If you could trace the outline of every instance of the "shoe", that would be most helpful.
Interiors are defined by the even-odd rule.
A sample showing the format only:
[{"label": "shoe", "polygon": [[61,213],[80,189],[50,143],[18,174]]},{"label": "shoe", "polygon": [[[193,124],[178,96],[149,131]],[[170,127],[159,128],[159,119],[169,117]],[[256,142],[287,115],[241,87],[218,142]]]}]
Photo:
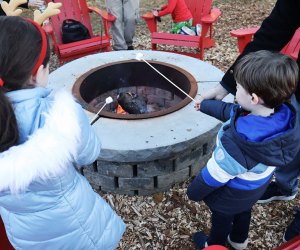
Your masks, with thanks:
[{"label": "shoe", "polygon": [[283,241],[286,242],[290,240],[299,235],[300,235],[300,209],[297,209],[296,213],[293,220],[289,225],[287,228],[283,237]]},{"label": "shoe", "polygon": [[192,237],[193,240],[197,248],[198,249],[202,249],[208,246],[206,242],[208,238],[208,237],[204,232],[200,231],[201,232],[196,232]]},{"label": "shoe", "polygon": [[195,31],[191,29],[186,26],[185,26],[181,28],[181,30],[184,34],[189,35],[195,36],[196,34],[196,32]]},{"label": "shoe", "polygon": [[243,250],[247,248],[248,243],[248,239],[247,239],[242,243],[233,242],[230,238],[230,235],[228,235],[227,240],[230,246],[234,248],[236,250]]},{"label": "shoe", "polygon": [[265,192],[262,196],[262,197],[256,202],[261,204],[270,202],[276,200],[280,200],[287,201],[292,200],[296,197],[297,193],[297,191],[295,194],[287,195],[283,194],[279,189],[276,183],[275,182],[271,182],[267,188]]},{"label": "shoe", "polygon": [[128,45],[127,50],[134,50],[134,48],[131,44],[131,46],[129,46]]}]

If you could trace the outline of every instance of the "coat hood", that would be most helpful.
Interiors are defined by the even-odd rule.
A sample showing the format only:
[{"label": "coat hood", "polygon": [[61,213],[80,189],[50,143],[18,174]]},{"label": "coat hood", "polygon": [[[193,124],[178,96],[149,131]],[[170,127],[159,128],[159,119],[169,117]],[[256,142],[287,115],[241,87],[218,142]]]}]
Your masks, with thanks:
[{"label": "coat hood", "polygon": [[71,95],[64,91],[59,91],[54,96],[53,106],[50,108],[49,113],[45,114],[46,118],[44,126],[39,129],[22,144],[14,146],[0,154],[0,191],[9,189],[11,193],[18,193],[23,191],[28,187],[30,183],[38,178],[45,180],[53,176],[57,176],[63,174],[69,163],[74,161],[76,155],[78,142],[80,135],[80,128],[76,111],[76,103]]},{"label": "coat hood", "polygon": [[300,148],[300,132],[299,123],[298,119],[297,114],[293,106],[289,104],[284,104],[292,111],[292,115],[288,118],[290,119],[291,128],[275,136],[262,141],[257,142],[246,140],[237,132],[236,127],[236,121],[240,114],[239,110],[236,112],[230,123],[230,131],[231,129],[230,137],[238,146],[249,158],[248,160],[252,160],[256,162],[260,162],[269,166],[278,166],[276,167],[284,166],[292,161],[295,156]]}]

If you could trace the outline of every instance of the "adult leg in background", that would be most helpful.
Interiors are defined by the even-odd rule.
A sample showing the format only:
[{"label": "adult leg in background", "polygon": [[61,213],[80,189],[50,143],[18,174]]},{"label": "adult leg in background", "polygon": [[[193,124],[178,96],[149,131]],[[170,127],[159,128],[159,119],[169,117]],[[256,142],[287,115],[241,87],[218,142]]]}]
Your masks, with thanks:
[{"label": "adult leg in background", "polygon": [[139,17],[139,0],[124,0],[124,38],[128,49],[133,49],[132,44],[133,44],[133,40],[135,33],[136,27]]},{"label": "adult leg in background", "polygon": [[123,7],[124,3],[127,0],[106,0],[106,5],[108,12],[115,16],[117,18],[116,19],[111,28],[111,32],[113,41],[113,50],[127,50],[127,47],[124,36],[124,11]]}]

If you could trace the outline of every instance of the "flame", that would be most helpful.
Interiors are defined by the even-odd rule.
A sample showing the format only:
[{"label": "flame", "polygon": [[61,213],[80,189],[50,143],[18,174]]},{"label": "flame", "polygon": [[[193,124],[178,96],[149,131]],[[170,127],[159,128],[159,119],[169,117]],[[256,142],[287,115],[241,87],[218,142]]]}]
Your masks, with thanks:
[{"label": "flame", "polygon": [[123,108],[118,104],[116,111],[117,114],[127,114],[127,112],[123,110]]}]

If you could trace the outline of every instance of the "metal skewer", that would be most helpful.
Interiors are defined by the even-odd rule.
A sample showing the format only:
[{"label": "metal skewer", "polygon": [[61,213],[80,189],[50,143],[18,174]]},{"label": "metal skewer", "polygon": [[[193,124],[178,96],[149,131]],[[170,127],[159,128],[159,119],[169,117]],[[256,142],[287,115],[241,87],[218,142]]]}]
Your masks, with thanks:
[{"label": "metal skewer", "polygon": [[90,124],[92,125],[100,118],[100,114],[104,107],[108,104],[113,102],[113,100],[111,96],[110,96],[106,98],[105,101],[104,105],[102,106],[92,120]]},{"label": "metal skewer", "polygon": [[141,60],[145,62],[147,64],[158,73],[168,81],[174,86],[178,89],[193,101],[196,103],[197,101],[192,97],[180,88],[174,83],[164,75],[160,72],[158,70],[145,60],[143,58],[143,54],[141,53],[137,53],[136,58],[136,60],[141,61]]}]

